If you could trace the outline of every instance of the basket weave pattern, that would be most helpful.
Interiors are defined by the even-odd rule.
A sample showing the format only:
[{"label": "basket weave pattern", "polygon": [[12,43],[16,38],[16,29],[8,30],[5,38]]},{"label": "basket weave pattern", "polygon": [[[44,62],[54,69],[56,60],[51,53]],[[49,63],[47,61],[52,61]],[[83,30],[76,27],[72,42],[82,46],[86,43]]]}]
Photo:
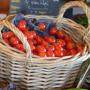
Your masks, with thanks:
[{"label": "basket weave pattern", "polygon": [[[61,28],[61,27],[65,29],[66,30],[65,32],[72,36],[73,40],[77,43],[80,42],[84,42],[86,47],[85,48],[84,50],[76,55],[63,57],[62,58],[52,57],[37,57],[34,55],[32,55],[30,47],[22,32],[17,29],[11,22],[13,15],[8,16],[6,19],[1,21],[0,23],[1,27],[0,31],[2,30],[3,26],[5,26],[11,30],[21,41],[26,51],[26,53],[23,53],[11,47],[5,43],[4,42],[2,39],[2,36],[0,32],[0,36],[0,74],[0,78],[3,79],[8,79],[9,81],[13,81],[17,83],[17,85],[22,86],[22,88],[25,88],[29,90],[39,90],[43,89],[45,90],[50,89],[54,87],[61,87],[65,86],[66,83],[68,87],[70,87],[72,86],[80,68],[84,61],[86,61],[90,56],[89,52],[88,52],[90,47],[89,46],[89,40],[90,42],[88,35],[90,23],[90,12],[88,8],[83,2],[79,1],[73,1],[64,5],[61,9],[60,14],[57,19],[53,18],[54,17],[42,16],[25,16],[28,17],[33,17],[39,19],[44,18],[49,19],[53,19],[54,22],[56,22],[57,26]],[[71,20],[63,17],[65,10],[73,6],[78,6],[83,8],[88,18],[88,27],[87,29]],[[88,45],[88,49],[87,47]]]}]

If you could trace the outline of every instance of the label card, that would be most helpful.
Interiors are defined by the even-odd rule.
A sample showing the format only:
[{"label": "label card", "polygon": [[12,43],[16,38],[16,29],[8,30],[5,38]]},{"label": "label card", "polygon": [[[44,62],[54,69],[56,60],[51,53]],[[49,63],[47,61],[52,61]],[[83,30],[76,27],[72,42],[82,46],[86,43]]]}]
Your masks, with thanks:
[{"label": "label card", "polygon": [[11,0],[10,11],[10,13],[19,13],[20,12],[24,14],[29,14],[42,15],[46,15],[57,16],[59,12],[59,9],[62,4],[63,0]]}]

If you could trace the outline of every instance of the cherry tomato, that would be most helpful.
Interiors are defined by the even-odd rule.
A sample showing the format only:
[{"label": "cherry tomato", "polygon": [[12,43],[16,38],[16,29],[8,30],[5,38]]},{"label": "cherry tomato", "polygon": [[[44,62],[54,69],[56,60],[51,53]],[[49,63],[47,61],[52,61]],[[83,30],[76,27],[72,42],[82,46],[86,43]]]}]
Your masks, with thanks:
[{"label": "cherry tomato", "polygon": [[15,47],[17,49],[24,52],[25,50],[23,46],[23,44],[16,44]]},{"label": "cherry tomato", "polygon": [[36,36],[36,32],[33,30],[29,31],[32,33],[34,37]]},{"label": "cherry tomato", "polygon": [[55,35],[57,31],[58,30],[56,26],[54,26],[50,28],[49,33],[51,35]]},{"label": "cherry tomato", "polygon": [[39,30],[44,31],[46,27],[45,23],[41,22],[39,23],[38,24]]},{"label": "cherry tomato", "polygon": [[70,50],[71,49],[75,48],[75,44],[73,42],[69,41],[68,43],[67,41],[66,48]]},{"label": "cherry tomato", "polygon": [[71,55],[71,54],[70,50],[67,50],[66,55],[67,56]]},{"label": "cherry tomato", "polygon": [[65,40],[67,42],[72,41],[72,39],[69,35],[65,35],[64,41]]},{"label": "cherry tomato", "polygon": [[51,52],[55,50],[55,49],[54,45],[51,45],[47,47],[47,51],[50,51]]},{"label": "cherry tomato", "polygon": [[56,33],[57,38],[62,38],[62,40],[65,36],[65,32],[62,30],[58,30]]},{"label": "cherry tomato", "polygon": [[46,52],[38,52],[38,56],[45,57],[46,57]]},{"label": "cherry tomato", "polygon": [[56,41],[54,37],[50,36],[49,36],[47,41],[51,44],[54,43],[56,42],[54,41]]},{"label": "cherry tomato", "polygon": [[65,40],[61,39],[57,39],[56,42],[59,43],[63,48],[66,44]]},{"label": "cherry tomato", "polygon": [[37,34],[33,31],[27,31],[23,33],[25,34],[23,35],[25,35],[27,39],[33,39],[36,35]]},{"label": "cherry tomato", "polygon": [[41,44],[39,44],[47,48],[48,46],[48,42],[44,40],[42,40]]},{"label": "cherry tomato", "polygon": [[55,57],[60,57],[61,55],[61,51],[59,50],[54,50]]},{"label": "cherry tomato", "polygon": [[54,43],[53,45],[56,50],[59,50],[63,47],[58,43]]},{"label": "cherry tomato", "polygon": [[46,54],[48,57],[54,57],[55,55],[54,56],[54,52],[50,51],[47,51]]},{"label": "cherry tomato", "polygon": [[26,26],[26,21],[24,20],[20,20],[18,23],[17,27],[22,31],[28,31],[28,28]]},{"label": "cherry tomato", "polygon": [[61,56],[66,56],[67,55],[67,51],[68,50],[64,49],[60,51],[64,54],[61,54]]},{"label": "cherry tomato", "polygon": [[38,43],[36,44],[41,44],[41,43],[43,40],[43,38],[38,35],[37,34],[35,38],[34,36],[34,40]]},{"label": "cherry tomato", "polygon": [[8,39],[13,36],[14,36],[14,33],[10,31],[6,32],[4,32],[3,31],[2,36],[4,39]]},{"label": "cherry tomato", "polygon": [[77,49],[71,49],[70,52],[71,55],[73,55],[77,53]]},{"label": "cherry tomato", "polygon": [[12,36],[9,40],[9,41],[11,45],[15,45],[20,43],[20,41],[16,36]]},{"label": "cherry tomato", "polygon": [[35,51],[40,52],[46,52],[46,48],[43,46],[40,45],[36,46],[36,47]]},{"label": "cherry tomato", "polygon": [[35,50],[35,47],[32,40],[28,40],[31,50]]},{"label": "cherry tomato", "polygon": [[79,53],[81,51],[84,49],[84,45],[81,43],[79,43],[76,45]]},{"label": "cherry tomato", "polygon": [[66,50],[54,50],[54,53],[56,57],[61,57],[66,55]]},{"label": "cherry tomato", "polygon": [[47,35],[47,34],[43,36],[43,39],[47,41],[48,41],[49,35]]},{"label": "cherry tomato", "polygon": [[6,42],[5,43],[9,44],[9,40],[7,39],[2,39]]},{"label": "cherry tomato", "polygon": [[36,42],[35,37],[33,40],[33,44],[36,45],[37,45],[37,40]]}]

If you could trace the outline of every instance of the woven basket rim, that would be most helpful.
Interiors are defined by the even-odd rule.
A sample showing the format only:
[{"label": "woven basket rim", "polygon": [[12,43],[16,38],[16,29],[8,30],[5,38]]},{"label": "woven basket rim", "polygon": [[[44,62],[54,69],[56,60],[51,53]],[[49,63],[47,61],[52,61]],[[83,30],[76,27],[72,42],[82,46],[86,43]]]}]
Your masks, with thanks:
[{"label": "woven basket rim", "polygon": [[[14,34],[16,34],[21,41],[23,40],[26,43],[24,45],[28,45],[24,47],[29,47],[26,49],[26,51],[29,51],[29,53],[27,55],[29,55],[30,56],[30,60],[33,61],[31,59],[35,58],[34,59],[37,59],[38,57],[32,57],[32,56],[30,56],[30,55],[33,55],[31,54],[31,50],[29,45],[28,42],[24,39],[24,35],[15,27],[15,25],[12,24],[10,21],[12,17],[15,16],[15,14],[14,15],[11,15],[6,17],[5,20],[2,20],[2,24],[9,28],[9,29],[12,29],[13,32],[14,32]],[[72,26],[74,28],[78,29],[78,28],[82,30],[82,29],[86,29],[80,25],[81,25],[77,24],[71,20],[65,18],[63,18],[63,20],[61,20],[64,12],[69,7],[73,6],[73,5],[70,5],[73,1],[70,2],[71,2],[66,4],[65,6],[62,7],[61,9],[62,14],[57,19],[56,18],[54,19],[54,17],[43,16],[41,15],[41,16],[34,16],[34,15],[29,15],[30,16],[34,17],[34,18],[37,17],[37,18],[45,18],[45,19],[48,18],[48,19],[53,19],[55,22],[60,22],[62,24],[64,23],[62,21],[66,22],[69,25]],[[21,53],[19,52],[22,57],[24,55],[24,57],[23,58],[25,58],[26,59],[26,55],[24,53]],[[74,58],[75,55],[72,56],[69,56],[67,57],[67,56],[65,58]],[[80,4],[79,6],[81,5],[82,7],[85,8],[84,6],[82,6],[83,4],[82,2],[79,3]],[[51,59],[54,59],[54,60],[59,59],[55,57],[55,58],[51,58]],[[78,54],[76,56],[79,58],[79,57],[81,57],[82,54],[80,54],[80,56],[77,56]],[[85,35],[85,32],[82,32],[82,35]],[[78,1],[74,1],[75,3],[78,3]],[[87,53],[88,51],[85,50],[84,52],[86,52]],[[21,35],[22,37],[19,38],[19,37]],[[24,17],[28,17],[28,15]],[[8,48],[12,50],[12,48]],[[63,12],[62,11],[64,9],[64,11]],[[16,55],[15,52],[14,55]],[[44,59],[44,58],[41,58],[41,59]],[[45,58],[45,59],[48,59],[48,58]],[[17,55],[18,57],[19,55]],[[12,56],[13,54],[11,55]],[[16,29],[14,30],[14,29]],[[18,33],[20,33],[18,34]],[[21,34],[19,35],[19,34]],[[40,57],[39,58],[40,59]],[[68,5],[68,6],[67,5]],[[70,5],[70,6],[69,5]],[[87,8],[86,8],[87,9]],[[61,18],[60,17],[61,17]],[[60,19],[60,20],[59,19]],[[61,20],[61,21],[60,20]],[[18,31],[19,31],[19,32]],[[17,51],[17,50],[16,50]],[[14,56],[15,57],[15,56]],[[28,58],[27,59],[28,59]],[[55,58],[56,58],[56,59]],[[49,61],[48,62],[49,62]]]},{"label": "woven basket rim", "polygon": [[[30,62],[28,61],[33,62],[37,62],[37,59],[41,60],[37,63],[50,63],[55,62],[53,63],[58,62],[61,60],[62,63],[66,63],[70,62],[70,61],[70,60],[65,61],[66,59],[70,59],[75,57],[80,58],[80,56],[83,54],[79,53],[78,54],[70,56],[66,56],[62,57],[58,58],[60,57],[43,57],[45,58],[41,57],[41,58],[38,56],[39,57],[33,56],[31,61],[28,57],[26,63],[27,61]],[[3,42],[6,46],[6,48],[9,47],[7,48],[11,50],[11,53],[14,53],[10,55],[13,57],[15,58],[19,58],[22,59],[20,58],[26,59],[26,54],[18,51],[19,50],[13,49],[14,48],[6,45],[8,44],[6,44],[2,41],[0,42]],[[84,49],[83,52],[86,52],[86,49]],[[24,61],[23,59],[22,61]],[[71,63],[72,61],[71,59]],[[4,46],[4,48],[5,48],[5,47]],[[15,54],[15,52],[16,52],[16,53]],[[17,54],[17,52],[18,52],[18,53]],[[12,55],[13,55],[14,56],[12,56]],[[14,60],[14,59],[13,58],[13,60]],[[47,61],[47,59],[48,59],[48,60]],[[51,59],[52,59],[52,60],[51,61]],[[56,59],[57,59],[57,60],[56,61]]]}]

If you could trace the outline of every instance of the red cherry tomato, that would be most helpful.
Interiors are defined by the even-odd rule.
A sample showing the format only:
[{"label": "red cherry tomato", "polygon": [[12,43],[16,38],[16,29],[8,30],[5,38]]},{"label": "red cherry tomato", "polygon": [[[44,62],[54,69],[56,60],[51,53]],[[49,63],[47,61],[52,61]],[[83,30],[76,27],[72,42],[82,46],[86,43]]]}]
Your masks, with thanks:
[{"label": "red cherry tomato", "polygon": [[55,52],[49,51],[46,52],[47,57],[54,57],[55,56],[54,53]]},{"label": "red cherry tomato", "polygon": [[24,52],[25,50],[23,46],[23,44],[16,44],[15,47],[17,49]]},{"label": "red cherry tomato", "polygon": [[31,50],[35,50],[35,47],[32,40],[28,40]]},{"label": "red cherry tomato", "polygon": [[38,35],[37,34],[35,38],[34,36],[34,40],[38,43],[36,44],[41,44],[41,43],[43,40],[43,38]]},{"label": "red cherry tomato", "polygon": [[9,40],[9,41],[11,45],[15,45],[20,43],[20,41],[16,36],[12,36]]},{"label": "red cherry tomato", "polygon": [[81,51],[84,49],[84,45],[81,43],[79,43],[76,45],[79,53]]},{"label": "red cherry tomato", "polygon": [[51,43],[55,43],[55,41],[56,41],[54,37],[50,36],[49,36],[47,41],[49,42],[47,43],[53,44]]},{"label": "red cherry tomato", "polygon": [[9,40],[7,39],[2,39],[6,42],[5,43],[9,44]]},{"label": "red cherry tomato", "polygon": [[35,51],[38,52],[46,52],[46,48],[43,46],[40,45],[36,46],[36,47]]},{"label": "red cherry tomato", "polygon": [[61,39],[56,39],[58,40],[55,42],[59,43],[63,48],[66,44],[65,40]]},{"label": "red cherry tomato", "polygon": [[72,39],[69,35],[65,35],[64,41],[65,40],[67,42],[72,41]]},{"label": "red cherry tomato", "polygon": [[53,45],[56,50],[59,50],[63,47],[58,43],[54,43]]},{"label": "red cherry tomato", "polygon": [[35,31],[28,31],[24,32],[24,34],[25,35],[27,39],[33,39],[36,35]]},{"label": "red cherry tomato", "polygon": [[2,36],[4,39],[8,39],[13,36],[14,36],[14,33],[10,31],[6,32],[4,32],[3,31]]},{"label": "red cherry tomato", "polygon": [[51,35],[55,35],[57,31],[58,30],[56,26],[54,26],[50,28],[49,33]]},{"label": "red cherry tomato", "polygon": [[61,57],[66,55],[66,50],[55,50],[54,53],[56,57]]},{"label": "red cherry tomato", "polygon": [[65,32],[62,30],[58,30],[56,33],[57,38],[62,38],[62,40],[65,36]]},{"label": "red cherry tomato", "polygon": [[67,50],[66,55],[67,56],[71,55],[71,54],[70,50]]},{"label": "red cherry tomato", "polygon": [[48,41],[49,35],[44,35],[43,38],[44,40]]},{"label": "red cherry tomato", "polygon": [[69,51],[71,55],[77,54],[77,49],[72,49]]},{"label": "red cherry tomato", "polygon": [[47,48],[48,46],[48,42],[44,40],[42,40],[41,44],[39,44]]},{"label": "red cherry tomato", "polygon": [[61,55],[61,51],[59,50],[54,50],[55,57],[60,57]]},{"label": "red cherry tomato", "polygon": [[35,37],[33,40],[33,44],[36,45],[37,45],[37,40],[36,42]]},{"label": "red cherry tomato", "polygon": [[20,20],[17,26],[21,31],[28,31],[28,28],[26,26],[26,21],[24,20]]},{"label": "red cherry tomato", "polygon": [[44,31],[46,27],[45,23],[41,22],[39,23],[38,24],[39,30]]},{"label": "red cherry tomato", "polygon": [[68,43],[67,41],[66,48],[70,50],[71,49],[75,48],[75,44],[73,42],[69,41]]},{"label": "red cherry tomato", "polygon": [[47,51],[50,51],[51,52],[55,50],[55,49],[54,45],[51,45],[47,47]]},{"label": "red cherry tomato", "polygon": [[36,36],[36,32],[33,30],[29,32],[32,33],[34,37]]},{"label": "red cherry tomato", "polygon": [[30,36],[29,32],[30,31],[26,31],[25,33],[24,31],[24,35],[27,40],[29,39],[29,36],[32,40],[33,39],[33,35]]},{"label": "red cherry tomato", "polygon": [[[63,49],[62,48],[61,53],[62,51],[61,56],[66,56],[67,54],[67,50],[66,49]],[[62,53],[63,53],[63,54],[62,55]]]},{"label": "red cherry tomato", "polygon": [[42,57],[46,57],[46,52],[38,52],[38,54],[37,55]]}]

